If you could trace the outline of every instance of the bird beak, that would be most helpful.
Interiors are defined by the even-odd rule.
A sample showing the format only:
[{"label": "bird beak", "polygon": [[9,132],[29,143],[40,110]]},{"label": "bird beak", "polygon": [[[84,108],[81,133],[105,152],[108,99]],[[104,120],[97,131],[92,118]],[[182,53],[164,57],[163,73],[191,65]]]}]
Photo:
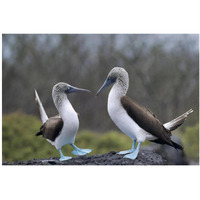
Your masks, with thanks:
[{"label": "bird beak", "polygon": [[98,91],[96,94],[97,97],[99,94],[100,93],[106,88],[114,82],[114,80],[112,79],[108,79],[108,77],[102,86]]},{"label": "bird beak", "polygon": [[66,91],[66,93],[71,93],[84,92],[92,92],[90,90],[79,88],[72,86],[70,86]]}]

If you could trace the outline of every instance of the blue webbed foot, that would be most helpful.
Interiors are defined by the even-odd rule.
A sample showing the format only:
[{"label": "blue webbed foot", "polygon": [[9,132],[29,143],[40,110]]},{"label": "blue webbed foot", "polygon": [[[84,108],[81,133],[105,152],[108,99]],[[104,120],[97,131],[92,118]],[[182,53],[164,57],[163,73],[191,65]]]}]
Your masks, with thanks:
[{"label": "blue webbed foot", "polygon": [[65,161],[71,159],[73,157],[65,156],[64,156],[60,148],[59,151],[59,152],[61,156],[59,160],[60,161]]},{"label": "blue webbed foot", "polygon": [[71,152],[75,155],[85,155],[91,152],[93,150],[89,149],[81,149],[77,147],[73,144],[72,145],[74,148],[75,149]]},{"label": "blue webbed foot", "polygon": [[136,140],[134,140],[133,143],[132,148],[129,150],[121,151],[116,154],[124,154],[131,153],[135,151],[135,146]]},{"label": "blue webbed foot", "polygon": [[85,155],[91,152],[93,150],[89,149],[76,149],[71,152],[75,155]]},{"label": "blue webbed foot", "polygon": [[137,147],[133,153],[128,154],[123,157],[126,158],[134,160],[137,158],[139,151],[139,147],[140,149],[141,142],[139,142]]},{"label": "blue webbed foot", "polygon": [[132,153],[128,154],[125,156],[124,157],[124,158],[128,158],[134,160],[137,158],[139,152],[140,151],[136,150]]},{"label": "blue webbed foot", "polygon": [[73,158],[68,156],[64,156],[60,158],[59,161],[65,161],[70,159]]}]

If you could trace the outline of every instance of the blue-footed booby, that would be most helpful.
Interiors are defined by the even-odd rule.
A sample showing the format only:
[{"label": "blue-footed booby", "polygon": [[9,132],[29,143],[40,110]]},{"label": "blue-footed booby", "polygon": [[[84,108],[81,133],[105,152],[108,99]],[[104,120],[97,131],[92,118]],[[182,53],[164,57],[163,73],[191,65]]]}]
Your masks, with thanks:
[{"label": "blue-footed booby", "polygon": [[75,111],[67,97],[67,93],[68,94],[75,92],[91,92],[88,90],[75,87],[63,82],[59,82],[53,87],[52,92],[53,101],[59,113],[59,114],[53,117],[48,118],[48,117],[44,109],[36,90],[35,91],[35,99],[39,109],[40,117],[42,121],[43,125],[41,126],[40,131],[35,135],[37,136],[41,135],[49,141],[60,153],[60,161],[71,159],[72,158],[68,156],[64,156],[61,149],[64,145],[68,144],[72,145],[74,149],[72,152],[75,155],[84,155],[91,152],[91,149],[81,149],[75,146],[74,143],[75,139],[79,126],[79,122],[78,115]]},{"label": "blue-footed booby", "polygon": [[[140,105],[127,96],[126,95],[129,85],[129,78],[128,74],[125,69],[118,67],[114,67],[109,73],[104,83],[97,93],[97,95],[107,87],[112,84],[113,85],[108,97],[108,102],[107,106],[108,112],[111,118],[116,125],[119,129],[133,140],[133,144],[131,149],[129,150],[119,152],[119,154],[128,154],[123,157],[131,159],[136,159],[138,154],[141,143],[147,140],[158,143],[162,144],[166,144],[178,149],[183,150],[182,146],[176,143],[171,140],[171,132],[181,125],[185,120],[189,114],[194,111],[191,109],[182,115],[171,121],[167,123],[162,124],[156,116],[149,110]],[[136,148],[136,140],[138,144]]]}]

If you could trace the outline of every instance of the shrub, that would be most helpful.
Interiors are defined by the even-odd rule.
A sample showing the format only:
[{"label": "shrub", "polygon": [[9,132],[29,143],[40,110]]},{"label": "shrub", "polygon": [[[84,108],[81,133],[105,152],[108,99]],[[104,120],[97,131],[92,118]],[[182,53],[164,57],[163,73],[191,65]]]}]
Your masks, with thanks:
[{"label": "shrub", "polygon": [[[23,114],[23,113],[19,111],[11,114],[3,115],[2,120],[2,157],[4,161],[9,161],[9,162],[21,160],[27,160],[37,158],[60,157],[59,152],[48,142],[42,137],[35,137],[35,135],[38,131],[42,123],[37,117],[30,115]],[[76,145],[81,148],[89,148],[93,150],[90,155],[106,153],[112,151],[116,151],[116,152],[129,149],[132,144],[132,140],[127,136],[120,132],[114,131],[110,131],[103,133],[97,133],[92,131],[86,130],[80,130],[77,134],[75,142],[75,146]],[[178,134],[182,140],[185,152],[187,156],[191,159],[198,160],[199,156],[199,123],[195,127],[186,127],[184,132]],[[70,153],[73,149],[70,144],[62,147],[63,154],[69,156],[74,156]],[[146,142],[142,145],[148,145],[150,142]]]},{"label": "shrub", "polygon": [[[59,157],[59,152],[51,144],[41,137],[35,137],[35,135],[38,131],[41,125],[41,121],[36,117],[31,115],[27,115],[19,111],[14,113],[3,115],[2,126],[2,156],[3,160],[10,162],[20,160],[27,160],[31,159],[38,158]],[[78,147],[83,148],[91,148],[92,150],[91,155],[105,153],[111,151],[118,151],[126,149],[131,147],[132,143],[131,139],[121,133],[114,131],[110,131],[102,134],[86,130],[78,131],[76,138],[75,143]],[[63,146],[62,150],[65,155],[72,156],[71,151],[74,149],[69,145],[65,145],[67,146]]]},{"label": "shrub", "polygon": [[187,157],[193,160],[198,160],[199,158],[199,124],[194,125],[196,126],[192,126],[186,127],[184,132],[179,134],[181,138],[183,145],[185,153]]},{"label": "shrub", "polygon": [[40,158],[52,155],[58,155],[58,153],[53,149],[56,149],[51,147],[52,145],[44,140],[44,138],[40,137],[35,137],[35,135],[38,131],[41,125],[41,121],[36,118],[35,116],[27,115],[26,115],[21,112],[17,111],[17,112],[11,114],[5,115],[3,115],[2,120],[2,158],[7,161],[26,160],[36,158]]}]

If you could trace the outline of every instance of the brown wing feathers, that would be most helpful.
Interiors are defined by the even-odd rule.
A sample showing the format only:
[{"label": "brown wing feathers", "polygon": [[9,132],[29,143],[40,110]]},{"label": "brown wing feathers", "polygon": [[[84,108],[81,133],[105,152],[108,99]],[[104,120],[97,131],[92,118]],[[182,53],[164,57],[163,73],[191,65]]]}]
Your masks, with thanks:
[{"label": "brown wing feathers", "polygon": [[40,130],[36,135],[36,136],[43,135],[43,137],[52,141],[54,141],[58,135],[59,135],[61,130],[63,126],[63,120],[57,116],[49,118],[41,127]]},{"label": "brown wing feathers", "polygon": [[127,112],[130,117],[143,129],[149,133],[159,138],[151,142],[163,143],[161,144],[167,144],[173,147],[178,149],[182,149],[183,148],[179,145],[173,142],[170,137],[171,136],[171,132],[167,130],[159,120],[158,120],[154,114],[145,108],[141,106],[128,97],[127,96],[123,96],[121,99],[121,101],[122,105]]}]

